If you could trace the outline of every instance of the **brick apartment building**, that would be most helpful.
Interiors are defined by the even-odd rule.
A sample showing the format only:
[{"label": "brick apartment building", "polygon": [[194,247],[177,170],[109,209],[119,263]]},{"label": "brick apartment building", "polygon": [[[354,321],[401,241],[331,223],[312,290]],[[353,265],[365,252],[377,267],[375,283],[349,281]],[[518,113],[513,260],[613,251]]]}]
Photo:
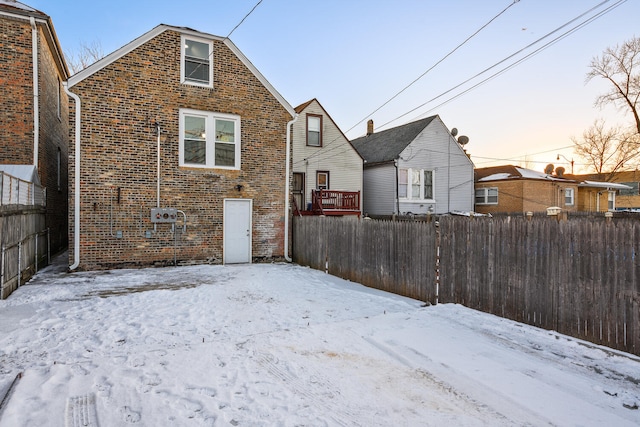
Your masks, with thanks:
[{"label": "brick apartment building", "polygon": [[72,140],[70,148],[70,238],[73,242],[70,252],[71,269],[90,269],[195,263],[229,263],[286,257],[285,243],[288,128],[295,114],[294,110],[256,69],[229,39],[179,27],[160,25],[70,78],[68,83]]},{"label": "brick apartment building", "polygon": [[0,165],[25,166],[30,165],[35,167],[39,183],[46,188],[46,226],[49,230],[51,251],[55,253],[67,246],[68,210],[67,160],[68,156],[68,99],[63,89],[63,83],[68,77],[68,70],[50,17],[39,11],[16,1],[0,0],[0,33],[2,37],[0,44]]}]

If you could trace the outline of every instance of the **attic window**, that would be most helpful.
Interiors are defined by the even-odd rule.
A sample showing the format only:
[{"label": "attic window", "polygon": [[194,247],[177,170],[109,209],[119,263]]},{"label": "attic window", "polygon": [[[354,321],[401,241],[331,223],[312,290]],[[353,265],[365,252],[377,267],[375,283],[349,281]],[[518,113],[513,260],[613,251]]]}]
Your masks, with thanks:
[{"label": "attic window", "polygon": [[307,114],[307,146],[322,147],[322,116]]},{"label": "attic window", "polygon": [[207,87],[213,87],[213,71],[212,62],[213,42],[208,40],[189,38],[183,36],[181,40],[182,44],[181,55],[181,83]]}]

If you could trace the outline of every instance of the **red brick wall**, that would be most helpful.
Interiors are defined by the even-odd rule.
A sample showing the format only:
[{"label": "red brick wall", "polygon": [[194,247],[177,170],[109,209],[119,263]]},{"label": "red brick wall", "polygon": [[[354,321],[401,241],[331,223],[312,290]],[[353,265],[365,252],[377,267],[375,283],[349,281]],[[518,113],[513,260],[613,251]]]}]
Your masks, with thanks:
[{"label": "red brick wall", "polygon": [[[559,206],[565,211],[574,211],[578,210],[578,189],[577,185],[569,185],[565,183],[560,184],[548,181],[542,181],[518,179],[505,181],[483,182],[474,184],[476,189],[498,187],[498,205],[475,205],[475,210],[480,213],[506,213],[545,212],[548,207],[555,206]],[[574,188],[574,206],[565,205],[564,192],[564,188]]]},{"label": "red brick wall", "polygon": [[[291,118],[285,109],[223,43],[216,41],[214,45],[214,89],[179,84],[180,72],[180,33],[166,31],[74,86],[71,90],[80,96],[82,105],[81,226],[80,269],[172,264],[175,256],[178,263],[222,263],[223,201],[227,197],[253,199],[252,256],[257,260],[283,257],[286,124]],[[179,108],[235,114],[241,116],[241,170],[203,169],[179,167]],[[188,220],[186,235],[179,234],[176,245],[170,224],[158,224],[155,232],[145,233],[154,229],[149,219],[150,208],[156,207],[156,138],[155,119],[161,124],[161,206],[177,208],[185,212]],[[70,183],[74,173],[74,150],[70,148]],[[70,239],[73,233],[73,207],[71,207]],[[112,236],[122,230],[122,239]],[[234,188],[239,184],[243,186],[241,192]],[[71,205],[74,191],[71,187]]]},{"label": "red brick wall", "polygon": [[[42,185],[47,188],[47,226],[50,230],[51,248],[54,253],[68,245],[68,184],[69,106],[68,97],[62,86],[63,77],[56,65],[51,49],[44,36],[42,27],[39,27],[39,109],[40,123],[38,168]],[[60,154],[60,165],[58,165],[58,150]],[[58,108],[58,97],[60,97],[60,108]],[[58,169],[60,174],[60,179],[58,179]]]},{"label": "red brick wall", "polygon": [[0,16],[0,163],[5,164],[33,164],[33,124],[33,93],[32,42],[31,27],[29,21],[21,20]]},{"label": "red brick wall", "polygon": [[[65,248],[68,242],[68,184],[67,171],[68,149],[68,100],[63,90],[60,91],[61,107],[58,115],[58,89],[65,78],[55,61],[52,52],[55,47],[51,46],[44,33],[43,24],[38,23],[38,96],[39,118],[38,170],[41,183],[47,191],[46,226],[50,231],[50,247],[53,253]],[[34,110],[32,42],[32,31],[30,22],[26,19],[15,19],[0,15],[0,164],[33,164],[34,132]],[[61,164],[58,168],[58,150],[60,150]],[[58,169],[60,170],[60,185],[58,185]]]}]

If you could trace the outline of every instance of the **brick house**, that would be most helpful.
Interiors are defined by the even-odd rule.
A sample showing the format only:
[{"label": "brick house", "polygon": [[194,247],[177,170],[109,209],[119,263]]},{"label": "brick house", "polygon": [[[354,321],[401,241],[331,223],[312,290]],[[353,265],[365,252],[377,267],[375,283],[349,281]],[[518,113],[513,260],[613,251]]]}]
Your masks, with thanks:
[{"label": "brick house", "polygon": [[68,77],[68,70],[50,16],[19,2],[10,0],[0,0],[0,33],[2,37],[0,44],[0,170],[35,170],[35,175],[28,171],[25,176],[33,176],[32,181],[46,188],[46,202],[45,223],[49,231],[51,251],[55,253],[68,245],[68,188],[67,169],[68,147],[68,98],[63,89],[63,83]]},{"label": "brick house", "polygon": [[550,207],[557,207],[566,212],[604,212],[615,209],[615,194],[617,190],[630,188],[624,185],[619,184],[585,180],[573,175],[565,175],[563,168],[556,168],[555,171],[542,172],[510,165],[482,168],[475,169],[475,211],[479,213],[511,213],[544,212]]},{"label": "brick house", "polygon": [[241,263],[264,259],[276,259],[288,256],[287,210],[289,130],[295,113],[291,107],[229,39],[179,27],[160,25],[70,78],[67,89],[71,97],[71,120],[73,131],[70,159],[71,199],[70,232],[74,247],[70,250],[71,269],[95,269],[192,263]]}]

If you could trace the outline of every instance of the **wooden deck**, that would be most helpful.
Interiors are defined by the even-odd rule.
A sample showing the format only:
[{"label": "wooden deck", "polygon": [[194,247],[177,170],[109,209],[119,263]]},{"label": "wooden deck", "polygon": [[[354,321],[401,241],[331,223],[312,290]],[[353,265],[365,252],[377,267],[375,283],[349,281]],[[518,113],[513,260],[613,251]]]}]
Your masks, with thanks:
[{"label": "wooden deck", "polygon": [[314,190],[312,193],[312,201],[310,209],[301,209],[294,203],[294,214],[299,216],[308,215],[342,216],[345,215],[361,215],[360,200],[360,192],[328,190]]}]

